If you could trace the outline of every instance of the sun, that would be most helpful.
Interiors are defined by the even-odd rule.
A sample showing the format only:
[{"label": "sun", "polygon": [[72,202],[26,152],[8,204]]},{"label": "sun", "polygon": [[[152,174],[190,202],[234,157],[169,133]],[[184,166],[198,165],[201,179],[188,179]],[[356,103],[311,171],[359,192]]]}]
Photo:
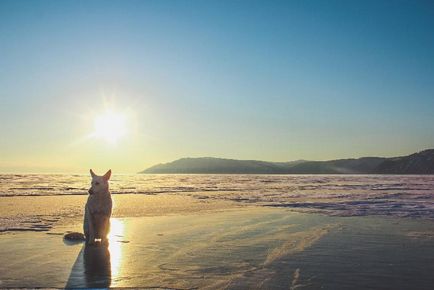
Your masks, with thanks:
[{"label": "sun", "polygon": [[127,120],[124,114],[109,110],[96,117],[94,121],[94,136],[101,139],[113,144],[117,143],[122,137],[124,137],[127,131]]}]

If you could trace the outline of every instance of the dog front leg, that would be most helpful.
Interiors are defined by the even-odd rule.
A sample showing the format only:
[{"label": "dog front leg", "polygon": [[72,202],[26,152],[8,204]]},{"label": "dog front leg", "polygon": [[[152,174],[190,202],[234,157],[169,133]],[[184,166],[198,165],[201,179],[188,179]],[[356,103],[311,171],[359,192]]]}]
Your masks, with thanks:
[{"label": "dog front leg", "polygon": [[96,233],[95,223],[95,219],[93,215],[89,213],[88,218],[88,228],[89,232],[88,237],[86,235],[86,243],[90,245],[94,244],[95,243]]},{"label": "dog front leg", "polygon": [[83,229],[85,237],[86,243],[87,245],[91,240],[91,226],[92,228],[91,222],[90,213],[87,206],[85,208],[84,220],[83,225]]},{"label": "dog front leg", "polygon": [[105,216],[104,218],[104,222],[102,231],[101,236],[101,241],[103,245],[108,245],[109,243],[108,239],[108,235],[110,231],[110,217]]}]

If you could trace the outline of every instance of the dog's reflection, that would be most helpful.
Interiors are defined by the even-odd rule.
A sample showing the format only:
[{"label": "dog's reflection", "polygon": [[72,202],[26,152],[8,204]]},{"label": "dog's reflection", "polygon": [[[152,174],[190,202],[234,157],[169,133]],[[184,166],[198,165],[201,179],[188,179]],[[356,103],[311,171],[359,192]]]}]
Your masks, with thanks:
[{"label": "dog's reflection", "polygon": [[81,250],[75,262],[67,283],[66,288],[108,288],[111,284],[111,267],[110,252],[108,247],[103,245],[98,246],[84,246]]},{"label": "dog's reflection", "polygon": [[86,287],[95,288],[106,288],[110,286],[111,282],[111,267],[110,254],[109,250],[107,246],[85,246],[83,253],[84,270],[86,282]]}]

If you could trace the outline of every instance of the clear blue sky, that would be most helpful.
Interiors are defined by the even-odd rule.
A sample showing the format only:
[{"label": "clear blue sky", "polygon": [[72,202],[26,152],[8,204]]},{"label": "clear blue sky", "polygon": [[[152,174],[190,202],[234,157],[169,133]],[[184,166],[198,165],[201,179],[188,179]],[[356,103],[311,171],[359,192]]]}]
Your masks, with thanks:
[{"label": "clear blue sky", "polygon": [[[315,159],[320,160],[373,155],[386,156],[400,155],[434,147],[434,1],[122,1],[1,1],[0,9],[0,171],[55,171],[81,172],[90,167],[101,168],[114,167],[119,172],[135,172],[154,164],[188,156],[208,156],[279,161],[298,159]],[[93,118],[104,113],[106,104],[128,116],[128,134],[114,146],[101,140],[83,137],[94,129]]]}]

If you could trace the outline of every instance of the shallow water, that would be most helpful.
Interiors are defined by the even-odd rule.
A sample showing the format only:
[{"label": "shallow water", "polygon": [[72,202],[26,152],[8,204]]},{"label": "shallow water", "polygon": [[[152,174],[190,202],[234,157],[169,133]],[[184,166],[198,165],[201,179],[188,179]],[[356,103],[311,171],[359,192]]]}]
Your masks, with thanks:
[{"label": "shallow water", "polygon": [[62,241],[62,233],[67,229],[76,229],[57,227],[47,233],[18,233],[3,235],[0,241],[0,287],[136,287],[242,289],[251,288],[274,289],[432,289],[433,282],[434,225],[432,221],[381,217],[333,217],[315,214],[294,213],[284,209],[277,209],[252,207],[221,212],[188,215],[114,219],[109,248],[86,248],[81,244],[66,245]]},{"label": "shallow water", "polygon": [[[217,199],[269,206],[288,207],[294,210],[323,213],[330,215],[347,216],[384,215],[403,217],[434,218],[434,176],[400,175],[149,175],[136,174],[132,175],[113,175],[111,182],[111,190],[113,194],[143,194],[147,195],[166,194],[174,194],[187,195],[200,199]],[[53,195],[84,195],[88,193],[89,175],[67,175],[29,174],[23,175],[1,174],[0,179],[0,196]]]}]

